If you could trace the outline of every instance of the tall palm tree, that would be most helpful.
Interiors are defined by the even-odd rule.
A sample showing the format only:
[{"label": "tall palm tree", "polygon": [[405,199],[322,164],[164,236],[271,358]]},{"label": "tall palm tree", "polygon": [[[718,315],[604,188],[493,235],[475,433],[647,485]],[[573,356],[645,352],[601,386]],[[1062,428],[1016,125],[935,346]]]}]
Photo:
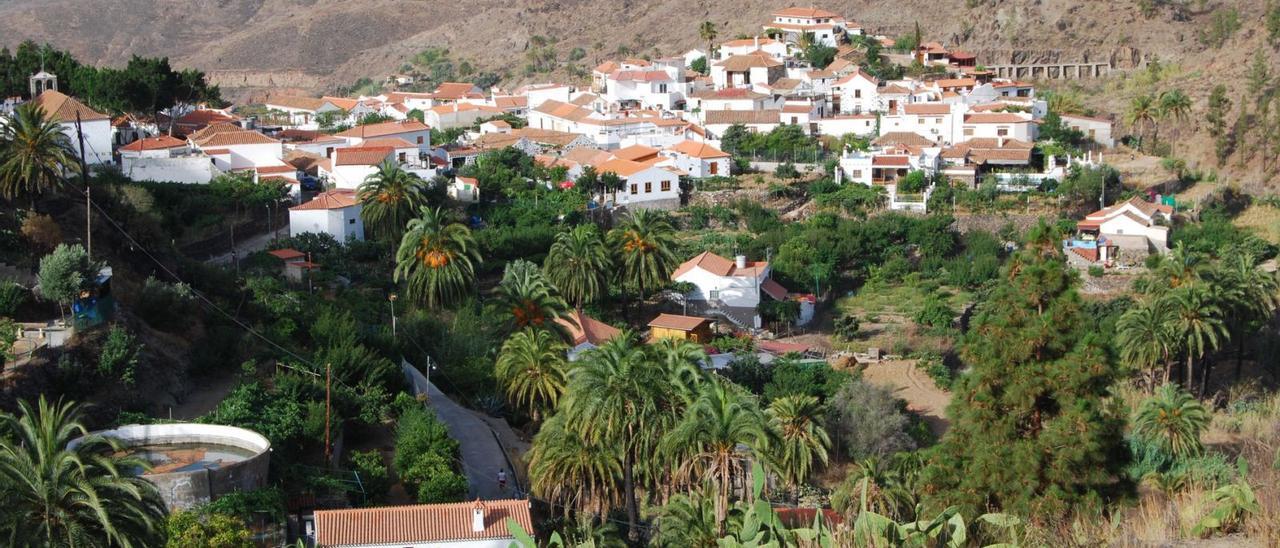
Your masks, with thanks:
[{"label": "tall palm tree", "polygon": [[[0,534],[8,546],[155,546],[163,543],[166,509],[154,484],[133,475],[133,471],[147,467],[146,461],[137,457],[116,457],[121,447],[117,441],[89,435],[81,422],[79,407],[69,403],[50,404],[42,397],[34,408],[26,402],[19,403],[19,415],[0,414],[0,430],[8,434],[0,439],[0,502],[4,509],[0,514]],[[73,447],[68,444],[77,438],[81,440]]]},{"label": "tall palm tree", "polygon": [[1135,287],[1142,293],[1158,296],[1170,290],[1199,282],[1203,279],[1207,271],[1206,264],[1202,255],[1186,248],[1183,242],[1177,242],[1170,252],[1159,256],[1158,263],[1155,268],[1150,271],[1135,283]]},{"label": "tall palm tree", "polygon": [[612,448],[621,463],[623,497],[629,526],[628,537],[633,541],[639,539],[636,471],[640,461],[652,455],[652,439],[660,434],[661,416],[669,410],[668,386],[663,368],[653,366],[633,333],[624,332],[597,348],[585,353],[570,372],[566,395],[555,418],[562,417],[586,445],[598,445]]},{"label": "tall palm tree", "polygon": [[715,23],[709,20],[702,22],[699,26],[699,35],[702,40],[706,41],[707,45],[706,58],[709,65],[713,57],[714,47],[714,41],[718,36],[718,31]]},{"label": "tall palm tree", "polygon": [[503,345],[495,364],[495,375],[499,383],[504,386],[509,399],[527,410],[536,422],[544,413],[554,409],[565,389],[567,368],[566,347],[550,331],[526,328],[512,335]]},{"label": "tall palm tree", "polygon": [[1215,350],[1228,336],[1222,309],[1210,293],[1204,282],[1181,286],[1169,294],[1177,313],[1172,326],[1186,358],[1185,385],[1189,391],[1193,386],[1194,380],[1194,363],[1208,352]]},{"label": "tall palm tree", "polygon": [[447,223],[441,210],[422,206],[419,211],[419,217],[409,221],[396,255],[397,266],[394,273],[396,281],[407,280],[407,295],[412,299],[431,307],[446,305],[458,300],[475,279],[475,266],[481,259],[477,246],[468,228],[458,223]]},{"label": "tall palm tree", "polygon": [[793,394],[773,401],[766,411],[779,443],[771,448],[771,459],[780,475],[791,486],[797,486],[807,479],[816,461],[824,466],[828,459],[827,450],[831,443],[830,439],[822,424],[823,413],[818,398],[805,394]]},{"label": "tall palm tree", "polygon": [[[658,519],[658,532],[654,539],[654,546],[670,548],[715,548],[721,536],[716,520],[715,505],[713,498],[690,493],[674,495],[661,509]],[[734,530],[740,527],[741,511],[731,511],[727,519],[726,530]]]},{"label": "tall palm tree", "polygon": [[745,447],[760,455],[775,439],[764,413],[759,408],[755,399],[727,381],[714,379],[702,384],[699,395],[677,426],[664,437],[660,445],[660,452],[672,456],[679,465],[677,477],[685,483],[709,483],[714,486],[716,498],[716,522],[722,535],[729,506],[729,495],[735,478],[742,477],[749,454],[742,452],[740,448]]},{"label": "tall palm tree", "polygon": [[642,209],[631,213],[624,223],[609,232],[609,242],[617,254],[618,271],[622,282],[638,290],[642,299],[648,290],[655,290],[669,283],[671,273],[678,264],[672,252],[674,245],[674,229],[663,213]]},{"label": "tall palm tree", "polygon": [[619,503],[619,485],[622,475],[622,463],[618,448],[607,443],[605,439],[583,437],[576,426],[571,427],[565,414],[557,414],[550,417],[542,426],[535,438],[529,456],[529,470],[531,489],[534,494],[564,504],[567,515],[569,508],[594,509],[594,513],[605,514]]},{"label": "tall palm tree", "polygon": [[1075,92],[1065,91],[1051,93],[1048,98],[1048,111],[1061,115],[1076,114],[1084,114],[1085,110],[1079,94]]},{"label": "tall palm tree", "polygon": [[1175,331],[1175,323],[1177,319],[1177,310],[1172,301],[1164,298],[1149,297],[1143,302],[1122,314],[1117,323],[1117,336],[1116,345],[1119,349],[1122,359],[1138,368],[1148,375],[1148,390],[1154,389],[1157,365],[1164,369],[1163,382],[1168,384],[1172,366],[1170,357],[1178,348],[1178,341]]},{"label": "tall palm tree", "polygon": [[79,172],[79,165],[69,139],[63,132],[61,125],[50,120],[42,108],[29,102],[19,107],[8,121],[0,126],[0,194],[9,199],[31,196],[56,189],[64,182],[66,173]]},{"label": "tall palm tree", "polygon": [[1130,103],[1126,112],[1125,117],[1126,122],[1132,128],[1138,131],[1140,137],[1144,132],[1145,127],[1155,123],[1159,110],[1156,99],[1150,95],[1142,95],[1133,98]]},{"label": "tall palm tree", "polygon": [[361,216],[365,223],[378,238],[391,241],[397,240],[405,229],[406,225],[426,202],[425,190],[426,182],[417,175],[407,171],[391,161],[387,161],[378,166],[377,171],[369,175],[358,187],[357,196],[362,204]]},{"label": "tall palm tree", "polygon": [[[1161,93],[1159,97],[1157,110],[1159,117],[1171,117],[1175,120],[1180,122],[1186,119],[1190,112],[1192,107],[1192,101],[1181,89],[1173,89]],[[1158,140],[1154,136],[1152,140]]]},{"label": "tall palm tree", "polygon": [[591,302],[605,294],[607,290],[607,278],[612,268],[610,257],[600,233],[594,224],[584,224],[558,234],[544,262],[544,271],[549,281],[556,286],[565,297],[572,302],[577,309],[581,309],[584,303]]},{"label": "tall palm tree", "polygon": [[1190,393],[1172,384],[1164,384],[1157,389],[1154,395],[1144,400],[1136,411],[1133,421],[1133,431],[1135,435],[1145,438],[1157,444],[1167,452],[1178,457],[1185,457],[1197,454],[1201,451],[1200,433],[1208,426],[1211,417],[1206,408],[1193,398]]},{"label": "tall palm tree", "polygon": [[506,265],[503,278],[497,289],[497,295],[503,309],[510,313],[514,329],[532,328],[553,330],[563,335],[565,329],[555,320],[567,317],[568,306],[555,287],[546,280],[541,270],[533,263],[523,260],[515,260]]}]

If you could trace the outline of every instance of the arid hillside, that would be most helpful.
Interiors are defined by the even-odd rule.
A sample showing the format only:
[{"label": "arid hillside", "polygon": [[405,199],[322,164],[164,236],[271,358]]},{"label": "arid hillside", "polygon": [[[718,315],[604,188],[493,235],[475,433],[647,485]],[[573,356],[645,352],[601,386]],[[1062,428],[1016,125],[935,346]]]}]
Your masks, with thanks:
[{"label": "arid hillside", "polygon": [[[120,64],[131,54],[167,55],[178,65],[202,68],[234,98],[254,89],[277,88],[327,92],[367,76],[379,81],[428,47],[449,48],[452,60],[504,76],[504,83],[568,78],[615,54],[665,55],[703,46],[696,27],[704,19],[718,23],[721,38],[758,32],[770,11],[788,3],[762,0],[539,0],[447,2],[438,0],[224,0],[196,3],[177,0],[113,0],[110,7],[73,0],[7,0],[0,3],[0,43],[11,46],[24,39],[48,41],[92,63]],[[1039,62],[1108,61],[1119,70],[1106,82],[1082,87],[1085,104],[1103,115],[1121,115],[1132,97],[1178,87],[1195,102],[1190,117],[1162,122],[1161,134],[1175,141],[1174,153],[1198,164],[1213,160],[1213,140],[1201,120],[1211,87],[1226,83],[1234,99],[1228,125],[1236,122],[1240,105],[1255,102],[1245,97],[1244,76],[1257,52],[1279,73],[1276,50],[1268,44],[1264,21],[1267,3],[1229,0],[844,0],[813,3],[861,23],[869,32],[897,36],[911,31],[917,22],[927,38],[976,52],[981,64]],[[1201,38],[1228,7],[1236,10],[1237,28],[1218,44],[1206,45]],[[1260,161],[1224,161],[1223,169],[1250,184],[1266,179]],[[1125,71],[1145,65],[1152,58],[1170,67],[1157,82],[1138,81]],[[534,49],[553,58],[550,72],[526,73]]]}]

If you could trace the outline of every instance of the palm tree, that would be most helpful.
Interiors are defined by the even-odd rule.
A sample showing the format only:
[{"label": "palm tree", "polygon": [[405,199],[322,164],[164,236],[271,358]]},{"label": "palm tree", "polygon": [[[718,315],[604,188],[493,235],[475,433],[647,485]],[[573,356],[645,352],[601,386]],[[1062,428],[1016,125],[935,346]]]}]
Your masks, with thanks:
[{"label": "palm tree", "polygon": [[65,181],[64,175],[70,172],[79,172],[79,165],[69,139],[63,132],[61,125],[50,120],[42,108],[32,103],[19,106],[8,122],[0,126],[0,194],[9,199],[35,195],[56,189]]},{"label": "palm tree", "polygon": [[567,368],[565,356],[566,346],[547,330],[533,329],[523,329],[510,337],[503,345],[495,365],[495,375],[499,383],[504,386],[508,397],[512,402],[525,408],[536,422],[544,413],[554,409],[565,389]]},{"label": "palm tree", "polygon": [[609,233],[609,243],[618,255],[619,274],[622,282],[638,290],[642,299],[648,290],[655,290],[666,285],[670,280],[670,274],[678,264],[672,252],[674,245],[674,229],[664,215],[658,212],[643,209],[632,212],[627,220]]},{"label": "palm tree", "polygon": [[576,427],[570,428],[565,414],[557,414],[550,417],[542,426],[535,438],[529,456],[529,472],[532,492],[539,496],[563,503],[567,514],[570,508],[594,508],[596,514],[605,514],[618,503],[618,484],[623,472],[619,449],[601,440],[582,437]]},{"label": "palm tree", "polygon": [[805,394],[793,394],[773,401],[767,411],[771,426],[780,442],[772,448],[772,461],[779,473],[787,483],[794,487],[805,481],[811,471],[815,460],[825,466],[828,459],[827,450],[831,443],[827,433],[821,425],[823,413],[818,398]]},{"label": "palm tree", "polygon": [[390,160],[381,164],[375,172],[366,177],[363,183],[358,186],[357,196],[362,204],[361,217],[378,238],[393,241],[399,238],[409,221],[426,202],[425,190],[426,182],[415,174],[406,171]]},{"label": "palm tree", "polygon": [[1158,112],[1158,106],[1155,99],[1150,95],[1142,95],[1132,99],[1125,116],[1126,123],[1139,132],[1140,138],[1143,132],[1142,127],[1155,123]]},{"label": "palm tree", "polygon": [[636,471],[641,462],[653,454],[654,439],[663,433],[664,415],[672,414],[671,384],[665,367],[655,367],[632,332],[624,332],[601,346],[585,353],[570,372],[566,395],[555,418],[563,417],[585,445],[597,445],[611,448],[621,464],[624,500],[629,527],[628,536],[633,541],[639,539]]},{"label": "palm tree", "polygon": [[468,228],[458,223],[447,223],[440,208],[433,209],[423,206],[420,210],[420,216],[409,221],[396,255],[395,281],[406,280],[408,297],[432,308],[456,302],[475,279],[475,264],[481,260],[477,246]]},{"label": "palm tree", "polygon": [[1186,359],[1185,385],[1188,390],[1192,388],[1194,380],[1194,363],[1208,352],[1217,349],[1222,341],[1228,337],[1226,326],[1222,318],[1223,311],[1202,282],[1180,287],[1168,295],[1177,311],[1173,326],[1174,332],[1180,342],[1180,348],[1184,351]]},{"label": "palm tree", "polygon": [[1051,93],[1048,98],[1048,111],[1060,115],[1077,114],[1075,115],[1084,114],[1085,110],[1079,94],[1075,92],[1059,92]]},{"label": "palm tree", "polygon": [[[1184,92],[1179,89],[1174,89],[1163,92],[1160,94],[1157,108],[1159,117],[1164,117],[1168,116],[1180,122],[1186,119],[1191,110],[1192,104],[1191,100]],[[1154,136],[1152,140],[1157,140]]]},{"label": "palm tree", "polygon": [[1246,333],[1251,330],[1255,331],[1263,324],[1270,319],[1280,302],[1278,295],[1280,285],[1274,273],[1266,272],[1259,267],[1257,258],[1252,252],[1238,248],[1230,248],[1222,260],[1222,268],[1218,269],[1215,283],[1227,291],[1229,297],[1226,303],[1232,335],[1237,343],[1235,378],[1239,380],[1241,373],[1243,357],[1245,350]]},{"label": "palm tree", "polygon": [[1157,444],[1163,449],[1174,456],[1183,457],[1191,456],[1199,453],[1201,449],[1200,434],[1208,425],[1211,417],[1206,408],[1193,398],[1190,393],[1172,384],[1164,384],[1157,389],[1154,395],[1144,400],[1136,411],[1133,421],[1133,434]]},{"label": "palm tree", "polygon": [[163,544],[166,510],[155,486],[131,472],[148,466],[140,457],[117,457],[121,447],[118,442],[98,436],[90,436],[81,422],[79,408],[71,403],[50,405],[42,396],[35,408],[23,401],[19,405],[20,415],[0,414],[0,429],[9,435],[0,438],[0,498],[5,508],[0,514],[0,532],[9,546],[154,546]]},{"label": "palm tree", "polygon": [[1164,366],[1164,383],[1168,383],[1172,368],[1170,357],[1178,348],[1178,342],[1174,329],[1177,318],[1177,310],[1170,299],[1150,297],[1143,302],[1122,314],[1117,323],[1117,336],[1116,345],[1119,349],[1122,359],[1148,374],[1148,392],[1155,387],[1156,366]]},{"label": "palm tree", "polygon": [[574,303],[575,308],[580,310],[584,303],[593,302],[607,292],[607,277],[612,268],[610,257],[600,233],[594,224],[584,224],[558,234],[544,262],[544,271],[548,280],[560,290],[561,294]]},{"label": "palm tree", "polygon": [[549,329],[565,335],[564,329],[556,320],[567,316],[568,306],[553,285],[547,282],[540,269],[533,263],[523,260],[515,260],[506,265],[503,278],[497,289],[497,295],[503,309],[510,313],[514,328],[518,330],[528,327],[539,329]]},{"label": "palm tree", "polygon": [[1207,270],[1201,254],[1188,250],[1182,242],[1177,242],[1172,250],[1167,254],[1159,255],[1158,263],[1155,268],[1150,271],[1136,282],[1135,286],[1141,293],[1157,296],[1161,295],[1170,290],[1199,282],[1203,279]]},{"label": "palm tree", "polygon": [[706,58],[709,64],[713,57],[714,45],[714,41],[718,35],[718,31],[715,23],[709,20],[701,23],[699,27],[699,34],[702,40],[706,41],[707,47]]},{"label": "palm tree", "polygon": [[709,483],[714,486],[716,498],[715,510],[717,527],[722,535],[729,506],[729,495],[735,478],[745,474],[745,463],[750,455],[741,452],[740,447],[747,447],[760,456],[765,448],[776,442],[767,420],[754,399],[727,381],[715,379],[702,384],[700,393],[681,421],[662,440],[659,451],[670,456],[679,464],[677,477],[685,483]]}]

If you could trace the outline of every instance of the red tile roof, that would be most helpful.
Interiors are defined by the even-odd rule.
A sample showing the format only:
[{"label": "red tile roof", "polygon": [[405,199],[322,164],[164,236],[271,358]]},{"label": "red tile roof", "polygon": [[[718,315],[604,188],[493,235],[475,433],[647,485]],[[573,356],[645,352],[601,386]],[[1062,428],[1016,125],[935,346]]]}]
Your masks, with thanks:
[{"label": "red tile roof", "polygon": [[908,115],[945,115],[950,113],[950,105],[937,103],[923,103],[921,104],[908,104],[903,107],[904,113]]},{"label": "red tile roof", "polygon": [[790,7],[772,13],[776,17],[816,18],[835,18],[840,16],[835,13],[815,8]]},{"label": "red tile roof", "polygon": [[331,190],[319,194],[310,201],[304,203],[290,208],[291,211],[319,210],[324,210],[339,209],[353,206],[359,204],[354,191],[350,190]]},{"label": "red tile roof", "polygon": [[568,320],[564,319],[557,319],[556,322],[564,327],[569,334],[574,346],[585,343],[589,343],[597,346],[620,334],[621,330],[575,310],[570,312]]},{"label": "red tile roof", "polygon": [[746,268],[738,268],[735,261],[723,257],[709,251],[706,251],[683,263],[672,274],[673,280],[697,267],[717,276],[725,277],[730,276],[740,277],[749,276],[756,276],[762,273],[769,263],[764,261],[747,262]]},{"label": "red tile roof", "polygon": [[305,257],[305,254],[297,250],[290,248],[281,249],[270,251],[268,253],[282,260],[287,261]]},{"label": "red tile roof", "polygon": [[872,158],[872,166],[883,166],[904,167],[909,166],[909,158],[905,156],[893,156],[877,155]]},{"label": "red tile roof", "polygon": [[765,280],[761,285],[761,290],[776,300],[784,300],[787,296],[788,290],[776,281],[771,278]]},{"label": "red tile roof", "polygon": [[393,121],[355,126],[335,135],[339,137],[371,138],[404,133],[430,130],[429,126],[416,120],[407,120],[403,121]]},{"label": "red tile roof", "polygon": [[75,122],[77,113],[79,113],[81,121],[104,120],[111,119],[108,115],[95,111],[74,98],[55,90],[46,90],[30,102],[42,108],[48,120],[61,123],[70,123]]},{"label": "red tile roof", "polygon": [[989,113],[977,113],[965,115],[964,122],[972,124],[997,123],[1029,123],[1033,121],[1013,113],[1001,112],[993,112]]},{"label": "red tile roof", "polygon": [[334,165],[338,166],[349,165],[376,165],[381,163],[393,154],[395,148],[388,146],[381,147],[360,147],[340,148],[335,150],[334,161]]},{"label": "red tile roof", "polygon": [[660,151],[658,149],[638,144],[630,146],[613,151],[613,155],[617,158],[627,160],[640,162],[657,156]]},{"label": "red tile roof", "polygon": [[[316,543],[321,546],[362,545],[385,545],[398,546],[425,542],[432,543],[473,540],[514,538],[506,523],[507,518],[514,519],[525,531],[533,533],[534,529],[527,500],[508,499],[444,504],[430,504],[338,510],[320,510],[315,512]],[[473,508],[480,506],[484,514],[482,531],[473,530]]]},{"label": "red tile roof", "polygon": [[157,150],[174,148],[187,146],[186,142],[167,135],[161,135],[154,137],[147,137],[138,139],[119,148],[123,151],[134,151]]},{"label": "red tile roof", "polygon": [[712,320],[706,318],[686,316],[673,314],[662,313],[651,321],[647,326],[685,331],[691,331],[706,323],[708,323]]},{"label": "red tile roof", "polygon": [[692,157],[701,159],[724,158],[732,156],[704,142],[700,142],[686,139],[670,147],[670,150]]}]

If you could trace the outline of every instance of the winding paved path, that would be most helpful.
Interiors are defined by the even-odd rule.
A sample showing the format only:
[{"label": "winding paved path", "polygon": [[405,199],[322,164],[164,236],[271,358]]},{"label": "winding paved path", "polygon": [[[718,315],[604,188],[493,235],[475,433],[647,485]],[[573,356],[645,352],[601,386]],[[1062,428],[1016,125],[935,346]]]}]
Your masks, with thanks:
[{"label": "winding paved path", "polygon": [[[406,361],[402,361],[401,367],[412,386],[414,394],[427,393],[427,404],[447,426],[452,437],[458,441],[461,464],[470,484],[469,499],[479,498],[486,500],[509,498],[516,496],[514,475],[492,428],[474,412],[461,406],[442,393],[434,384],[428,382],[420,371]],[[506,491],[500,490],[496,479],[499,470],[505,470],[508,478]]]}]

